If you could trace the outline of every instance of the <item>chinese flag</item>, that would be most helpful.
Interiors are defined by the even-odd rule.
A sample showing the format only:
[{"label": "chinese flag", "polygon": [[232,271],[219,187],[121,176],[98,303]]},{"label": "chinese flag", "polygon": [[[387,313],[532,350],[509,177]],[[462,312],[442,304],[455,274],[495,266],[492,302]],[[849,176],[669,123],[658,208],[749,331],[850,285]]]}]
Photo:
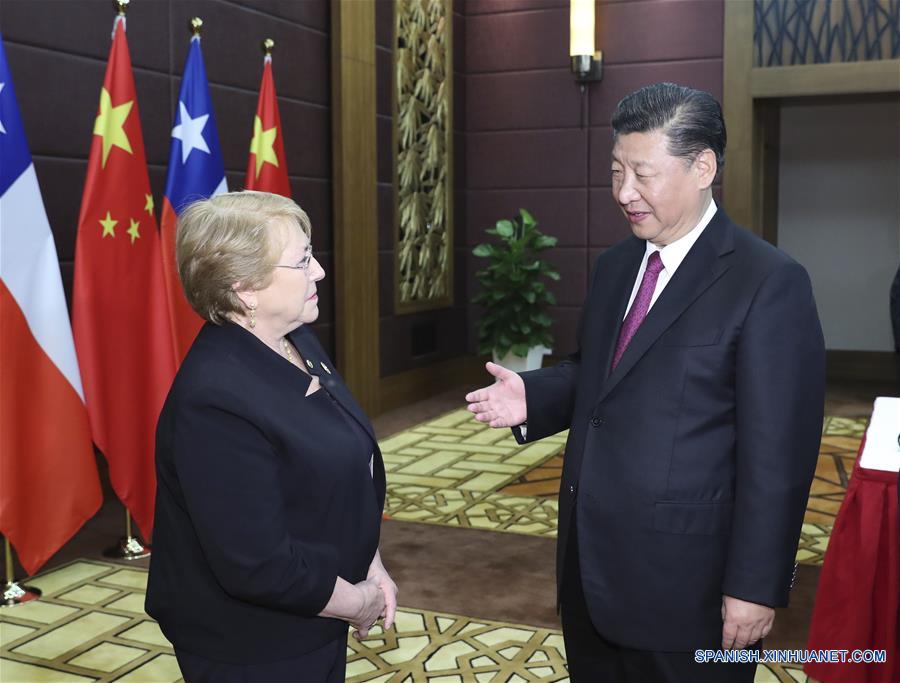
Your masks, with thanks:
[{"label": "chinese flag", "polygon": [[156,421],[176,370],[162,271],[159,237],[149,180],[124,21],[116,19],[113,40],[94,127],[78,227],[74,273],[73,322],[75,344],[82,375],[93,440],[108,460],[112,487],[147,538],[152,532],[155,490],[154,445]]},{"label": "chinese flag", "polygon": [[286,164],[281,123],[278,107],[272,70],[271,56],[266,55],[264,62],[264,67],[256,114],[254,118],[253,135],[250,145],[250,151],[245,184],[246,189],[270,192],[290,197],[291,193]]}]

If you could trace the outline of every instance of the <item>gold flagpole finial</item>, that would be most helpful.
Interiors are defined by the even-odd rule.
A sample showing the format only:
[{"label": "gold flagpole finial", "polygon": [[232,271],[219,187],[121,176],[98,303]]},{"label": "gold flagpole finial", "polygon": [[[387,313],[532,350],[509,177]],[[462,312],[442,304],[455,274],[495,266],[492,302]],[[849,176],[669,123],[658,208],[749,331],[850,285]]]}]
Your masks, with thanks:
[{"label": "gold flagpole finial", "polygon": [[274,40],[270,38],[267,38],[262,41],[261,45],[264,56],[270,57],[274,48],[275,44]]},{"label": "gold flagpole finial", "polygon": [[116,11],[119,16],[125,16],[130,0],[113,0],[113,4]]},{"label": "gold flagpole finial", "polygon": [[200,17],[192,17],[189,22],[189,28],[191,32],[192,36],[199,37],[201,33],[203,22]]}]

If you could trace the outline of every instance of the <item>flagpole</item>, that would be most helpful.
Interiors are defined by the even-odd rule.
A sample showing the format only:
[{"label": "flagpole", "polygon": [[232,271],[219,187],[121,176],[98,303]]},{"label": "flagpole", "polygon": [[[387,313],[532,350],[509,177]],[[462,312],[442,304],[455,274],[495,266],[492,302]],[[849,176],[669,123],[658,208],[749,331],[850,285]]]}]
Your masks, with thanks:
[{"label": "flagpole", "polygon": [[0,601],[0,607],[11,607],[29,602],[38,598],[41,596],[41,591],[34,587],[19,584],[15,581],[12,551],[8,538],[4,537],[5,567],[5,575],[6,579],[3,586],[2,601]]},{"label": "flagpole", "polygon": [[125,512],[126,524],[126,535],[119,540],[117,544],[103,551],[104,556],[111,559],[117,559],[130,561],[145,558],[151,556],[151,547],[142,540],[140,536],[133,535],[132,522],[132,518],[130,513],[126,508]]},{"label": "flagpole", "polygon": [[117,17],[114,21],[113,28],[113,36],[115,32],[115,28],[120,21],[125,21],[126,13],[131,0],[113,0],[113,6],[117,13]]}]

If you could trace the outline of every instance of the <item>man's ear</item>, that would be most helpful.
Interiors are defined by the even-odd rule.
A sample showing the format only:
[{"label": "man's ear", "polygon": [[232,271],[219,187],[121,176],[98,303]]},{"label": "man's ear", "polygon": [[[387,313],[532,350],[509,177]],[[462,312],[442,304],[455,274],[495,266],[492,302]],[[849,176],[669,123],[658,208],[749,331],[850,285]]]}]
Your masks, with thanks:
[{"label": "man's ear", "polygon": [[698,154],[694,161],[693,166],[698,183],[698,189],[704,190],[709,188],[715,180],[718,169],[716,155],[711,149],[707,148]]}]

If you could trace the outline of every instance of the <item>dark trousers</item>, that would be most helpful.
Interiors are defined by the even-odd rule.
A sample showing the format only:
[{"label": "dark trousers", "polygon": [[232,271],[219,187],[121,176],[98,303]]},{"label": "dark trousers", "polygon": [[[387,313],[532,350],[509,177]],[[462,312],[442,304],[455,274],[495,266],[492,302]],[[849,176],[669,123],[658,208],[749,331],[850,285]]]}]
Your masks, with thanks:
[{"label": "dark trousers", "polygon": [[597,631],[589,615],[583,590],[577,547],[577,534],[574,517],[568,539],[561,594],[561,617],[571,683],[753,683],[756,664],[696,663],[693,652],[662,652],[629,649],[609,641]]},{"label": "dark trousers", "polygon": [[346,659],[346,639],[342,638],[331,642],[313,651],[288,660],[250,664],[234,664],[215,661],[175,648],[175,654],[185,683],[343,683],[345,679]]}]

